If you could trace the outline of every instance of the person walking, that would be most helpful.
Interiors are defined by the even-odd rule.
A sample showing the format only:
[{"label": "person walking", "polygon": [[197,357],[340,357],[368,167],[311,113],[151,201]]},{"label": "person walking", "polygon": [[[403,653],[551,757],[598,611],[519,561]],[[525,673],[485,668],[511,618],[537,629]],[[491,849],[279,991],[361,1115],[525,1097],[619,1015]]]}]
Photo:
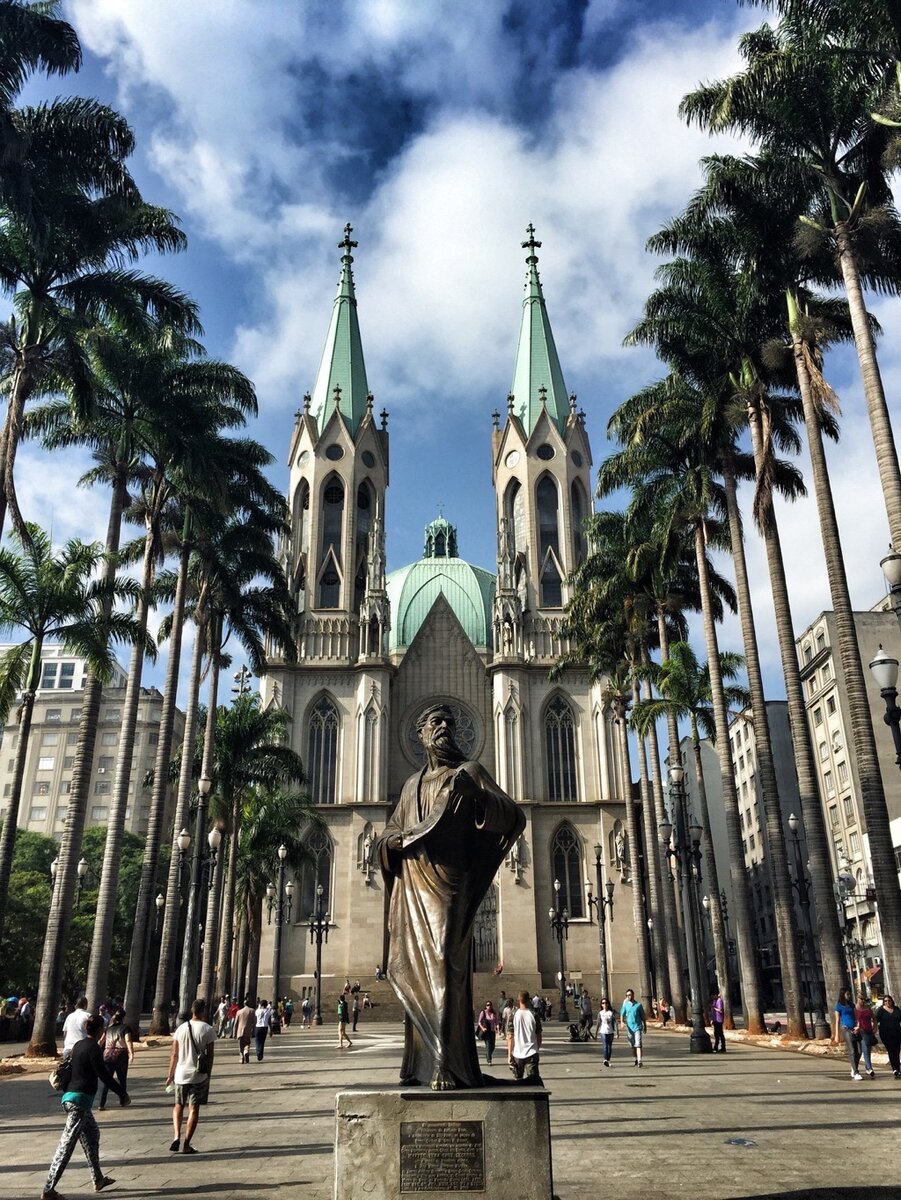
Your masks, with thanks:
[{"label": "person walking", "polygon": [[725,1005],[719,989],[715,988],[711,992],[710,998],[709,1015],[713,1031],[713,1053],[727,1053],[724,1032]]},{"label": "person walking", "polygon": [[593,1014],[591,998],[587,990],[583,987],[578,1001],[580,1014],[579,1023],[579,1030],[586,1038],[592,1036]]},{"label": "person walking", "polygon": [[353,992],[352,995],[351,1005],[352,1027],[352,1031],[356,1033],[360,1011],[360,1001],[358,992]]},{"label": "person walking", "polygon": [[865,1071],[869,1079],[875,1079],[875,1074],[871,1060],[871,1051],[877,1040],[874,1030],[874,1016],[873,1011],[864,993],[860,992],[858,996],[855,1008],[856,1030],[863,1059]]},{"label": "person walking", "polygon": [[507,1008],[510,1016],[505,1028],[509,1064],[517,1081],[544,1087],[539,1071],[539,1053],[542,1042],[542,1026],[539,1018],[532,1009],[530,994],[525,990],[519,993],[517,1009]]},{"label": "person walking", "polygon": [[240,1007],[236,999],[233,999],[229,1005],[227,1027],[227,1036],[230,1038],[234,1037],[234,1022]]},{"label": "person walking", "polygon": [[834,1008],[834,1043],[839,1044],[844,1039],[847,1050],[852,1080],[859,1082],[862,1078],[859,1069],[861,1050],[860,1040],[856,1031],[857,1021],[852,992],[848,987],[841,991]]},{"label": "person walking", "polygon": [[250,997],[246,997],[242,1008],[237,1011],[234,1021],[233,1030],[233,1036],[238,1042],[239,1057],[242,1064],[249,1064],[250,1045],[256,1026],[256,1013],[252,1006]]},{"label": "person walking", "polygon": [[290,997],[286,997],[284,1001],[284,1016],[286,1028],[290,1028],[294,1012],[294,1005],[293,1001]]},{"label": "person walking", "polygon": [[603,1066],[608,1069],[611,1065],[612,1047],[617,1025],[617,1015],[610,1005],[606,995],[601,1000],[595,1030],[595,1038],[603,1043]]},{"label": "person walking", "polygon": [[272,1020],[272,1009],[268,1002],[261,999],[255,1012],[255,1040],[257,1061],[262,1062],[264,1057],[265,1044]]},{"label": "person walking", "polygon": [[483,1008],[479,1014],[477,1023],[479,1032],[485,1046],[487,1065],[492,1065],[493,1054],[495,1050],[498,1025],[498,1017],[491,1000],[486,1000]]},{"label": "person walking", "polygon": [[312,1009],[312,1005],[309,997],[304,997],[301,1004],[302,1019],[301,1022],[301,1028],[307,1028],[311,1026]]},{"label": "person walking", "polygon": [[[116,1007],[106,1028],[102,1041],[103,1061],[109,1073],[118,1079],[123,1089],[126,1089],[128,1070],[134,1059],[134,1047],[131,1029],[126,1023],[124,1010],[120,1007]],[[108,1085],[104,1083],[100,1097],[99,1110],[104,1112],[109,1089]]]},{"label": "person walking", "polygon": [[100,1132],[91,1110],[100,1080],[119,1096],[122,1104],[127,1106],[131,1102],[127,1091],[109,1072],[104,1063],[99,1043],[104,1034],[105,1026],[101,1017],[88,1015],[84,1036],[71,1049],[71,1074],[67,1088],[62,1094],[61,1103],[66,1115],[66,1124],[51,1162],[40,1200],[63,1200],[56,1187],[71,1158],[76,1142],[80,1142],[90,1169],[95,1192],[100,1192],[116,1181],[102,1172],[99,1155]]},{"label": "person walking", "polygon": [[646,1018],[643,1007],[640,1002],[636,1001],[633,989],[628,989],[620,1011],[620,1017],[625,1025],[628,1039],[633,1051],[634,1064],[637,1068],[642,1068],[642,1048],[643,1036],[647,1029]]},{"label": "person walking", "polygon": [[177,1028],[172,1038],[172,1049],[165,1087],[175,1084],[175,1102],[172,1115],[174,1137],[169,1151],[179,1152],[184,1108],[189,1108],[182,1153],[197,1154],[192,1141],[199,1119],[199,1108],[207,1103],[216,1042],[216,1031],[205,1019],[206,1005],[203,998],[193,1001],[190,1019]]},{"label": "person walking", "polygon": [[669,1003],[663,996],[658,1000],[658,1016],[660,1020],[662,1028],[665,1028],[672,1015]]},{"label": "person walking", "polygon": [[895,1079],[901,1078],[901,1013],[890,994],[884,994],[881,1006],[876,1011],[874,1015],[879,1037],[884,1045],[888,1055],[889,1063]]},{"label": "person walking", "polygon": [[63,1024],[63,1035],[64,1041],[63,1050],[64,1056],[72,1051],[75,1045],[85,1037],[87,1026],[90,1016],[87,997],[83,996],[77,1000],[75,1010],[67,1016]]},{"label": "person walking", "polygon": [[350,993],[347,988],[339,998],[337,1007],[338,1027],[339,1040],[337,1048],[343,1049],[345,1040],[349,1049],[353,1045],[347,1034],[346,1030],[349,1017],[349,997]]}]

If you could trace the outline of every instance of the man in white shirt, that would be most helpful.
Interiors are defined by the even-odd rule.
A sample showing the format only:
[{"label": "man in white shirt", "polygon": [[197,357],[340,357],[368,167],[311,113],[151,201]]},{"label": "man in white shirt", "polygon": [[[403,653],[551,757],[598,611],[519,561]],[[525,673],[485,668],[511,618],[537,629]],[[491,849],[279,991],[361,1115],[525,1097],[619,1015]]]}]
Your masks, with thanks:
[{"label": "man in white shirt", "polygon": [[256,1056],[258,1061],[263,1061],[266,1038],[269,1032],[272,1019],[272,1008],[268,1002],[261,1000],[256,1011],[255,1041],[256,1045]]},{"label": "man in white shirt", "polygon": [[75,1010],[66,1017],[63,1026],[64,1045],[63,1050],[64,1055],[71,1052],[75,1045],[87,1036],[86,1028],[90,1017],[87,998],[83,996],[77,1001]]},{"label": "man in white shirt", "polygon": [[192,1004],[192,1018],[184,1023],[174,1032],[166,1088],[174,1082],[176,1099],[173,1109],[173,1127],[174,1137],[169,1150],[177,1153],[180,1149],[181,1129],[184,1106],[189,1107],[183,1153],[190,1154],[198,1153],[191,1144],[199,1120],[199,1107],[207,1102],[216,1040],[215,1029],[205,1021],[205,1000],[199,999]]},{"label": "man in white shirt", "polygon": [[511,1012],[505,1025],[505,1032],[507,1037],[508,1061],[516,1079],[537,1086],[544,1086],[539,1073],[539,1051],[542,1040],[542,1030],[540,1020],[531,1008],[531,998],[528,991],[521,991],[518,998],[519,1007]]}]

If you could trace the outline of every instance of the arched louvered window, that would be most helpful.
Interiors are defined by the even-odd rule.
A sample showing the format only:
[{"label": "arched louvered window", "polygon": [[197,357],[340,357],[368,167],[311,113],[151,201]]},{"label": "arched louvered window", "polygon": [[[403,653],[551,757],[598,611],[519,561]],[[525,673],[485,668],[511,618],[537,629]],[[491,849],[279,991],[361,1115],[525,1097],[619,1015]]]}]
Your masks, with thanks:
[{"label": "arched louvered window", "polygon": [[587,552],[586,539],[584,524],[588,510],[583,486],[579,480],[573,480],[571,487],[571,516],[573,551],[573,567],[584,561]]},{"label": "arched louvered window", "polygon": [[310,718],[307,763],[307,774],[311,797],[314,804],[332,804],[336,802],[337,756],[340,720],[337,708],[329,698],[324,697],[316,703]]},{"label": "arched louvered window", "polygon": [[546,754],[547,762],[547,794],[550,801],[571,802],[578,800],[575,740],[575,724],[572,709],[562,697],[556,697],[548,706],[545,717]]},{"label": "arched louvered window", "polygon": [[581,844],[573,828],[568,824],[563,824],[558,829],[553,840],[551,854],[551,865],[554,880],[560,882],[560,908],[566,908],[571,919],[585,917],[584,904],[584,888]]},{"label": "arched louvered window", "polygon": [[355,611],[359,611],[365,591],[369,537],[373,513],[372,492],[365,482],[360,484],[357,492],[356,515],[355,548]]},{"label": "arched louvered window", "polygon": [[319,603],[321,608],[338,608],[340,601],[340,577],[338,569],[341,559],[343,516],[345,495],[343,485],[338,477],[331,477],[323,490],[322,517],[322,539],[320,553],[321,573],[319,583]]},{"label": "arched louvered window", "polygon": [[541,607],[562,607],[562,579],[558,563],[559,549],[558,491],[554,480],[546,474],[537,485],[536,493],[539,540],[539,559]]}]

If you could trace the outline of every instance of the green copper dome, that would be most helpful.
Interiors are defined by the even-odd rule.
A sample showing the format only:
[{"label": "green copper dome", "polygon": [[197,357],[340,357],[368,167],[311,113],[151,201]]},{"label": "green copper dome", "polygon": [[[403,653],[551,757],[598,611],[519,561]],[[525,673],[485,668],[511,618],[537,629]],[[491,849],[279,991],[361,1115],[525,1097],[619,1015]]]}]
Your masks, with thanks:
[{"label": "green copper dome", "polygon": [[488,647],[491,639],[491,623],[495,576],[490,572],[469,563],[457,556],[457,530],[442,517],[430,523],[425,529],[425,552],[423,558],[387,575],[386,584],[392,615],[389,646],[392,651],[410,645],[424,622],[439,594],[444,596],[472,644],[477,647]]}]

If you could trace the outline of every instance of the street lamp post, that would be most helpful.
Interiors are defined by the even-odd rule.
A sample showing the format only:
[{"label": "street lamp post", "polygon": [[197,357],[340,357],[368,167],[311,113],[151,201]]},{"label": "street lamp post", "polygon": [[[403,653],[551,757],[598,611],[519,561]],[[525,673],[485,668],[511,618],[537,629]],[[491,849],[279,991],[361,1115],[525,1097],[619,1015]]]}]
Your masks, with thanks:
[{"label": "street lamp post", "polygon": [[235,672],[233,677],[235,681],[231,689],[234,698],[233,703],[241,697],[251,691],[251,681],[253,676],[248,667],[242,664],[239,671]]},{"label": "street lamp post", "polygon": [[811,905],[811,883],[803,866],[799,831],[800,821],[793,812],[788,819],[792,840],[795,863],[795,877],[792,882],[797,894],[802,913],[803,938],[809,971],[810,1003],[809,1012],[812,1030],[812,1036],[816,1039],[828,1038],[831,1032],[825,1017],[825,988],[821,989],[819,973],[817,968],[810,909]]},{"label": "street lamp post", "polygon": [[557,940],[559,953],[559,968],[558,972],[559,992],[559,999],[558,1022],[569,1022],[569,1016],[566,1001],[566,972],[564,943],[568,938],[569,914],[567,908],[560,908],[560,895],[561,885],[559,880],[555,879],[553,884],[554,890],[554,905],[548,912],[550,926]]},{"label": "street lamp post", "polygon": [[667,821],[658,827],[667,858],[675,860],[685,915],[684,928],[688,961],[692,1011],[692,1030],[690,1038],[691,1053],[712,1053],[712,1043],[705,1027],[696,941],[696,931],[699,925],[697,884],[700,880],[700,843],[704,832],[701,826],[694,824],[689,828],[687,841],[684,831],[684,795],[683,791],[684,769],[679,763],[669,767],[673,811],[677,821],[674,838],[674,826]]},{"label": "street lamp post", "polygon": [[597,911],[600,973],[600,996],[610,998],[605,927],[606,919],[606,909],[609,908],[609,918],[611,925],[613,918],[613,901],[614,883],[609,878],[605,886],[603,879],[602,845],[597,842],[594,846],[595,857],[597,896],[593,896],[591,882],[587,884],[587,894],[589,916],[593,907]]},{"label": "street lamp post", "polygon": [[165,905],[165,899],[160,892],[155,899],[156,914],[155,927],[154,933],[158,933],[162,911]]},{"label": "street lamp post", "polygon": [[889,590],[890,606],[901,626],[901,554],[890,544],[889,553],[880,562]]},{"label": "street lamp post", "polygon": [[287,847],[283,843],[278,847],[279,868],[277,897],[269,897],[270,911],[275,908],[275,928],[272,972],[274,996],[276,1003],[281,995],[280,983],[281,967],[282,927],[290,921],[294,884],[291,879],[285,884],[285,862],[288,852]]},{"label": "street lamp post", "polygon": [[313,1022],[317,1026],[322,1025],[321,998],[321,970],[322,948],[323,940],[327,943],[330,919],[330,914],[322,911],[322,899],[324,891],[322,884],[317,884],[315,908],[308,920],[311,944],[316,944],[315,993],[315,1011]]},{"label": "street lamp post", "polygon": [[897,703],[897,686],[899,667],[898,660],[887,655],[880,644],[877,654],[869,664],[869,668],[876,682],[886,706],[886,711],[883,717],[884,722],[891,729],[896,755],[896,764],[901,768],[901,710]]},{"label": "street lamp post", "polygon": [[[221,839],[221,832],[215,828],[206,834],[208,796],[212,788],[212,780],[204,774],[198,782],[198,801],[196,811],[191,869],[179,985],[179,1024],[190,1018],[192,1001],[196,998],[198,969],[197,951],[200,941],[200,899],[204,869],[208,862],[214,863]],[[186,830],[182,830],[177,841],[181,849],[184,840],[184,854],[193,841]],[[204,850],[205,833],[208,852]]]}]

